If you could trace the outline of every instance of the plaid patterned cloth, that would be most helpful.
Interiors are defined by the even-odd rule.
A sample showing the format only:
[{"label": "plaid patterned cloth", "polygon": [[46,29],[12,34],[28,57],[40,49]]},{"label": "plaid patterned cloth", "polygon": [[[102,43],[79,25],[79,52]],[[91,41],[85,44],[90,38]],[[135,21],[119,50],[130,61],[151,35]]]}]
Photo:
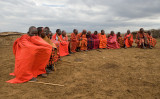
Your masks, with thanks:
[{"label": "plaid patterned cloth", "polygon": [[120,47],[124,47],[124,38],[123,40],[122,36],[121,36],[117,38],[117,41],[120,45]]},{"label": "plaid patterned cloth", "polygon": [[150,35],[147,34],[147,42],[149,46],[150,44],[153,48],[156,44],[156,39],[155,39]]},{"label": "plaid patterned cloth", "polygon": [[141,34],[139,31],[136,36],[136,38],[135,42],[139,48],[140,47],[141,47],[142,42],[143,43],[148,44],[146,43],[147,41],[146,34],[145,33]]},{"label": "plaid patterned cloth", "polygon": [[94,41],[91,36],[89,37],[87,37],[87,48],[88,50],[92,50],[94,46]]},{"label": "plaid patterned cloth", "polygon": [[48,65],[50,66],[54,64],[55,53],[53,48],[52,51],[49,61]]}]

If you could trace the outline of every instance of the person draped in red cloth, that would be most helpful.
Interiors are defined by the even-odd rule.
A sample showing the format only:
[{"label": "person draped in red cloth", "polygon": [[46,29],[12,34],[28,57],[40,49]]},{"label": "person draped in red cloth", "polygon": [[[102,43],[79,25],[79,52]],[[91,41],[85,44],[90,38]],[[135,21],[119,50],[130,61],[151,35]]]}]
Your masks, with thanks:
[{"label": "person draped in red cloth", "polygon": [[92,50],[94,46],[94,41],[92,37],[91,31],[88,31],[86,36],[87,38],[87,50]]},{"label": "person draped in red cloth", "polygon": [[52,49],[52,46],[46,42],[40,37],[38,36],[36,27],[32,26],[29,29],[29,30],[28,34],[22,35],[20,38],[16,39],[13,45],[13,52],[15,56],[15,66],[14,73],[9,74],[15,76],[15,78],[8,81],[6,82],[11,83],[22,83],[26,82],[30,80],[32,81],[36,81],[36,77],[41,74],[45,74],[46,72],[46,70],[45,69],[50,57]]},{"label": "person draped in red cloth", "polygon": [[133,34],[131,34],[130,30],[127,30],[127,32],[124,36],[125,48],[129,48],[132,47],[133,41]]},{"label": "person draped in red cloth", "polygon": [[79,34],[80,38],[80,50],[83,51],[87,51],[87,40],[86,35],[87,31],[85,30],[83,30],[82,33]]},{"label": "person draped in red cloth", "polygon": [[147,35],[147,44],[149,48],[155,47],[156,43],[157,42],[155,38],[152,37],[152,33],[149,31],[148,30],[146,37]]},{"label": "person draped in red cloth", "polygon": [[[51,41],[52,37],[52,32],[51,32],[49,27],[45,27],[45,28],[47,31],[46,32],[46,36],[50,39],[47,39],[47,42],[50,44],[55,46],[56,48],[55,47],[50,58],[50,62],[48,63],[52,64],[58,62],[58,61],[60,58],[60,56],[58,52],[57,46]],[[52,70],[54,70],[55,68],[54,66],[54,69],[53,68],[52,66],[51,69]]]},{"label": "person draped in red cloth", "polygon": [[135,43],[136,43],[138,48],[142,48],[145,49],[147,46],[147,38],[145,32],[144,34],[144,29],[142,28],[141,27],[139,32],[137,32],[136,37]]},{"label": "person draped in red cloth", "polygon": [[124,41],[123,37],[122,37],[120,32],[118,32],[117,35],[117,41],[120,45],[121,48],[125,47],[124,46]]},{"label": "person draped in red cloth", "polygon": [[64,30],[63,29],[61,39],[62,43],[61,41],[62,48],[60,53],[64,53],[62,54],[60,55],[63,56],[69,55],[69,49],[68,51],[69,45],[68,36],[66,35],[66,31]]},{"label": "person draped in red cloth", "polygon": [[52,40],[56,45],[59,51],[60,56],[65,56],[69,54],[68,51],[68,42],[64,41],[63,42],[61,31],[60,29],[57,29],[55,34],[52,36]]},{"label": "person draped in red cloth", "polygon": [[70,41],[71,47],[71,53],[75,53],[78,45],[78,30],[76,29],[74,29],[72,34],[71,35]]},{"label": "person draped in red cloth", "polygon": [[98,49],[99,47],[100,40],[99,39],[97,30],[96,32],[95,30],[93,35],[92,33],[92,37],[94,41],[93,45],[94,43],[93,49]]},{"label": "person draped in red cloth", "polygon": [[99,44],[99,48],[103,49],[101,48],[105,49],[107,46],[107,39],[105,33],[104,29],[103,31],[102,29],[100,34],[99,32],[98,38],[99,36],[100,43]]},{"label": "person draped in red cloth", "polygon": [[[46,70],[47,73],[50,73],[50,69],[49,71],[50,68],[53,72],[55,70],[55,66],[54,68],[55,65],[55,62],[59,61],[58,60],[58,58],[56,58],[57,54],[57,48],[55,44],[51,42],[53,41],[50,40],[50,31],[49,27],[44,27],[46,28],[40,27],[37,28],[39,36],[49,44],[53,47],[49,62],[48,63]],[[41,75],[44,76],[46,75]]]},{"label": "person draped in red cloth", "polygon": [[110,49],[119,49],[120,48],[120,44],[117,42],[117,38],[114,32],[115,31],[110,31],[112,32],[108,35],[107,44],[107,48]]}]

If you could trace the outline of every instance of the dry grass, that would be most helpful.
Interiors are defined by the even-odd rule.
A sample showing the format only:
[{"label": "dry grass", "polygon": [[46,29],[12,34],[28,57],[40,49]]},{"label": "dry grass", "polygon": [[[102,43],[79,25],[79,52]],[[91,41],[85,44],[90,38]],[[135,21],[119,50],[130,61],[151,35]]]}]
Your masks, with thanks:
[{"label": "dry grass", "polygon": [[28,99],[32,98],[37,99],[74,99],[72,98],[79,99],[94,99],[98,98],[103,99],[135,99],[159,99],[160,97],[160,45],[160,39],[157,39],[158,42],[156,48],[152,49],[145,49],[133,48],[127,49],[107,50],[94,50],[86,52],[81,52],[70,55],[72,56],[67,56],[62,58],[63,61],[59,61],[56,66],[57,66],[57,71],[49,75],[45,78],[38,77],[38,80],[42,82],[52,83],[56,83],[61,84],[66,86],[62,87],[54,86],[39,84],[32,83],[14,84],[9,84],[4,82],[14,77],[8,75],[13,72],[14,68],[14,57],[12,53],[12,47],[13,41],[19,36],[10,36],[12,37],[7,36],[0,39],[7,43],[1,43],[0,50],[0,60],[1,58],[0,65],[0,74],[1,72],[0,79],[0,95],[1,99]]}]

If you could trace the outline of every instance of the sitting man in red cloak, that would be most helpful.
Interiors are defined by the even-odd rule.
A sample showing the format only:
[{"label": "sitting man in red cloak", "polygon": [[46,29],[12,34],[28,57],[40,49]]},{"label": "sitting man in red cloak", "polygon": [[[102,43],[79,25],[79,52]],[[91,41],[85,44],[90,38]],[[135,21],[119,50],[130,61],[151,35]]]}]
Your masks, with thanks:
[{"label": "sitting man in red cloak", "polygon": [[127,33],[125,33],[124,38],[125,48],[129,48],[132,47],[133,41],[133,36],[130,31],[131,30],[127,30]]},{"label": "sitting man in red cloak", "polygon": [[32,81],[36,81],[36,77],[41,74],[45,74],[46,72],[46,70],[45,69],[50,57],[52,50],[52,46],[43,40],[41,37],[37,36],[38,35],[36,27],[32,26],[29,29],[29,30],[28,34],[26,34],[17,39],[14,43],[13,48],[13,52],[15,56],[15,66],[14,73],[9,74],[15,76],[15,78],[8,81],[6,82],[11,83],[21,83],[26,82],[30,80]]},{"label": "sitting man in red cloak", "polygon": [[54,43],[55,43],[57,47],[57,48],[59,51],[60,56],[65,56],[69,54],[68,49],[68,42],[64,41],[62,37],[62,34],[60,29],[57,29],[56,32],[52,37],[53,44]]},{"label": "sitting man in red cloak", "polygon": [[75,53],[78,45],[79,44],[78,41],[79,43],[78,38],[78,30],[76,29],[74,29],[72,35],[71,33],[70,41],[71,49],[71,53]]},{"label": "sitting man in red cloak", "polygon": [[87,40],[86,36],[87,30],[84,29],[81,34],[80,32],[79,34],[80,42],[79,47],[80,45],[80,50],[83,51],[87,51]]},{"label": "sitting man in red cloak", "polygon": [[155,47],[156,43],[157,43],[156,39],[152,37],[152,35],[151,31],[148,31],[146,37],[147,35],[147,44],[150,49],[153,49],[151,48]]},{"label": "sitting man in red cloak", "polygon": [[50,73],[50,70],[47,69],[50,69],[54,71],[55,69],[54,65],[55,67],[55,62],[59,61],[58,60],[58,59],[57,55],[58,57],[57,52],[57,48],[55,44],[51,42],[53,41],[50,40],[50,31],[49,27],[44,27],[46,28],[40,27],[37,28],[38,32],[38,35],[49,44],[53,47],[49,62],[48,63],[46,70],[47,73]]},{"label": "sitting man in red cloak", "polygon": [[136,43],[138,48],[143,48],[144,50],[147,46],[147,41],[146,32],[145,34],[143,27],[142,29],[141,27],[139,32],[137,32],[136,37],[135,43]]},{"label": "sitting man in red cloak", "polygon": [[112,32],[108,35],[107,44],[107,48],[110,49],[119,49],[120,48],[120,44],[117,42],[117,38],[115,33],[113,32],[115,31],[110,31]]}]

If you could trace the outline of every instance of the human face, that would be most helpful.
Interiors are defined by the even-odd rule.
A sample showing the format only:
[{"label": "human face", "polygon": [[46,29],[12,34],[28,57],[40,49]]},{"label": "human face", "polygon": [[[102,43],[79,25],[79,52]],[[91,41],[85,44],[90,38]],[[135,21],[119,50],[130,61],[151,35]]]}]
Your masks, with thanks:
[{"label": "human face", "polygon": [[111,35],[113,36],[114,35],[114,31],[111,31]]},{"label": "human face", "polygon": [[46,29],[42,29],[42,32],[40,34],[43,39],[46,35],[46,31],[48,31]]},{"label": "human face", "polygon": [[144,29],[142,27],[140,30],[141,33],[144,33]]},{"label": "human face", "polygon": [[128,35],[130,32],[130,30],[127,30]]},{"label": "human face", "polygon": [[101,33],[103,36],[105,33],[105,31],[103,29]]},{"label": "human face", "polygon": [[66,31],[63,31],[62,34],[63,37],[67,36],[66,35]]},{"label": "human face", "polygon": [[31,36],[37,36],[38,34],[37,28],[33,28],[29,31],[28,35]]},{"label": "human face", "polygon": [[57,34],[60,35],[62,34],[60,29]]}]

